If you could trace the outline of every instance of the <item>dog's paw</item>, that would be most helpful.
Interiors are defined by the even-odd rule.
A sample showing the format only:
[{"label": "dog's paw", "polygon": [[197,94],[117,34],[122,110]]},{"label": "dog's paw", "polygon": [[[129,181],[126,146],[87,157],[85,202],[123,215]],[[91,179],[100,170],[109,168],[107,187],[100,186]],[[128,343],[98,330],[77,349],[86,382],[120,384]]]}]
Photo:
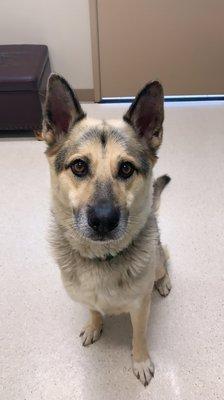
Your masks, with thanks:
[{"label": "dog's paw", "polygon": [[155,282],[155,286],[158,291],[159,292],[161,296],[166,297],[169,293],[172,287],[171,282],[167,271],[165,275],[165,276],[157,281]]},{"label": "dog's paw", "polygon": [[82,340],[82,344],[83,346],[87,346],[94,343],[95,342],[99,339],[102,333],[103,328],[102,325],[99,326],[87,324],[82,330],[80,334],[80,336]]},{"label": "dog's paw", "polygon": [[152,378],[153,376],[154,378],[154,372],[155,370],[154,365],[150,359],[149,357],[147,360],[139,362],[132,360],[133,370],[134,375],[138,378],[145,387],[149,384]]}]

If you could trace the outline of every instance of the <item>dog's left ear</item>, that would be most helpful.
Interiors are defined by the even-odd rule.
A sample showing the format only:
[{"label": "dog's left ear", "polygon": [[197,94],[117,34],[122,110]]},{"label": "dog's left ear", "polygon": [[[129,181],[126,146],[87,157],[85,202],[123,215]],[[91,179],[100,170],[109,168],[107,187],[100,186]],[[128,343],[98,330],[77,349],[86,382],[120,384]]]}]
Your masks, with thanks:
[{"label": "dog's left ear", "polygon": [[60,142],[63,137],[68,133],[75,123],[79,121],[86,116],[85,114],[73,90],[66,80],[61,76],[57,74],[51,74],[48,81],[46,99],[44,113],[43,139],[50,145]]},{"label": "dog's left ear", "polygon": [[145,86],[138,94],[123,118],[126,122],[130,124],[138,135],[146,141],[147,145],[151,148],[155,150],[159,147],[162,141],[162,126],[164,118],[164,97],[163,88],[161,84],[157,81],[153,81]]}]

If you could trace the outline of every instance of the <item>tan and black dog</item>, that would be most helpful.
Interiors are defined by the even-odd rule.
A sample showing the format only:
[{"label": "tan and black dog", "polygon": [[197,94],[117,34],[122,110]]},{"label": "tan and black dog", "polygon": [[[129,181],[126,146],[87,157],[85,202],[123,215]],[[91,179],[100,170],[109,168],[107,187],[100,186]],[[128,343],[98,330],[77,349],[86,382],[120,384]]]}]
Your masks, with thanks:
[{"label": "tan and black dog", "polygon": [[54,227],[51,240],[55,257],[60,269],[64,285],[71,298],[88,306],[91,318],[81,332],[83,346],[89,345],[99,339],[103,325],[103,315],[108,314],[130,313],[133,330],[132,352],[133,372],[146,387],[154,374],[154,366],[149,355],[147,345],[147,329],[152,291],[154,284],[162,296],[166,296],[171,288],[170,280],[167,271],[167,257],[161,244],[155,213],[158,206],[160,194],[170,179],[167,175],[159,178],[153,185],[153,167],[157,159],[156,153],[162,141],[162,126],[164,117],[163,100],[163,90],[161,84],[157,81],[147,84],[137,96],[122,120],[103,120],[88,119],[69,84],[60,75],[52,74],[49,79],[45,109],[44,125],[42,136],[48,145],[46,153],[50,167],[52,191],[52,207],[54,218]]}]

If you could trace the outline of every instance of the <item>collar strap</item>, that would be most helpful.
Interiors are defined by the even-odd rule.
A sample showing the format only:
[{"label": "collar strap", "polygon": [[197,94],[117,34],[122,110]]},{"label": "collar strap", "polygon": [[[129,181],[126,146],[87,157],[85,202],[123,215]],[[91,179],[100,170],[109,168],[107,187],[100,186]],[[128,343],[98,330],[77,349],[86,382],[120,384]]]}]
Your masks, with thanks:
[{"label": "collar strap", "polygon": [[90,258],[88,257],[89,260],[104,262],[102,261],[108,261],[108,262],[113,260],[116,257],[120,255],[126,251],[127,251],[128,248],[133,245],[133,242],[132,242],[130,243],[129,244],[129,245],[120,251],[114,254],[109,253],[104,256],[100,257],[96,257]]},{"label": "collar strap", "polygon": [[110,261],[120,254],[121,254],[123,250],[122,251],[117,253],[113,255],[110,253],[109,253],[102,257],[94,257],[93,260],[100,261]]}]

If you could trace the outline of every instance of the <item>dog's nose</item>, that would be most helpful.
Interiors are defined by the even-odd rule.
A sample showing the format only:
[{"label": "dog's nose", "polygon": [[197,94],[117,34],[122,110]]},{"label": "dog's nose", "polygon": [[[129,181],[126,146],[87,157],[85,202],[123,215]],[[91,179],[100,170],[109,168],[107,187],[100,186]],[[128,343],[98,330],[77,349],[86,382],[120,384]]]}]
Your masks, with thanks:
[{"label": "dog's nose", "polygon": [[88,223],[91,228],[96,232],[100,234],[106,234],[110,232],[117,227],[119,222],[120,216],[120,212],[119,208],[114,206],[110,201],[105,200],[101,200],[94,206],[90,208],[89,207],[88,216]]}]

